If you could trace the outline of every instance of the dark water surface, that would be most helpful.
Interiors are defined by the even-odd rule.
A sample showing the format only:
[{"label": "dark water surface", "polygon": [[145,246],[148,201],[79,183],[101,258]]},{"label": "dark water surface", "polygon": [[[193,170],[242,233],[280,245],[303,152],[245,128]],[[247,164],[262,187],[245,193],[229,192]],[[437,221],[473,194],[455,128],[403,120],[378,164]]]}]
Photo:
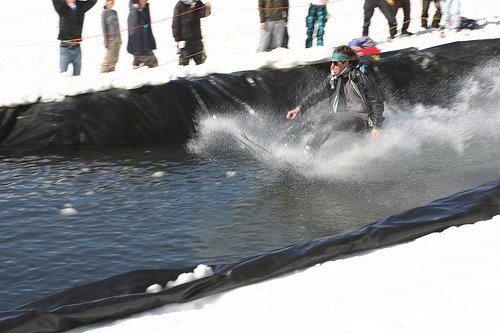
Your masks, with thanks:
[{"label": "dark water surface", "polygon": [[[254,159],[241,156],[219,160],[199,157],[188,153],[184,148],[168,147],[88,149],[64,153],[47,153],[18,156],[2,156],[0,164],[0,309],[8,309],[76,285],[90,282],[135,269],[179,267],[224,262],[351,229],[454,192],[500,178],[500,173],[494,164],[465,178],[462,172],[455,176],[450,172],[447,178],[437,174],[424,184],[426,170],[408,176],[417,177],[420,187],[408,189],[408,183],[396,178],[370,182],[351,180],[321,180],[307,179],[282,170],[268,168]],[[61,210],[70,207],[78,212],[74,215],[62,215]]]},{"label": "dark water surface", "polygon": [[[0,310],[9,309],[77,285],[91,282],[136,269],[193,267],[197,265],[222,263],[349,230],[429,202],[500,178],[500,115],[498,108],[500,66],[494,64],[474,73],[465,81],[463,90],[447,108],[435,106],[386,104],[384,137],[378,140],[351,134],[338,134],[330,138],[315,154],[307,153],[299,139],[296,146],[287,146],[285,114],[270,119],[259,113],[244,116],[232,114],[200,119],[197,137],[186,148],[168,146],[85,149],[61,152],[0,154]],[[236,138],[241,130],[273,153],[249,152]],[[77,214],[65,216],[64,211],[72,208]],[[283,168],[282,159],[293,168]]]}]

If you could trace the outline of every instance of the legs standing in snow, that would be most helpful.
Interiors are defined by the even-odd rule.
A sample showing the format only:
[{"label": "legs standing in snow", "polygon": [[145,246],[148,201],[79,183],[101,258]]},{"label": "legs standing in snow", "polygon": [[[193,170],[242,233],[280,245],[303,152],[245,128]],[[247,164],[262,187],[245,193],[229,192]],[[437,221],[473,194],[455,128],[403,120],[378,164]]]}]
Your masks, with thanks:
[{"label": "legs standing in snow", "polygon": [[308,14],[306,18],[307,36],[306,41],[306,48],[312,47],[315,28],[317,28],[316,35],[317,41],[317,45],[321,47],[324,43],[323,40],[325,24],[326,24],[328,17],[327,9],[325,1],[319,1],[321,4],[318,5],[311,3],[309,9]]},{"label": "legs standing in snow", "polygon": [[[431,0],[423,0],[422,6],[421,25],[422,27],[427,29],[428,27],[428,14]],[[433,28],[438,28],[441,18],[442,15],[441,10],[441,5],[440,0],[433,0],[433,1],[435,5],[436,11],[432,19],[431,26]]]},{"label": "legs standing in snow", "polygon": [[391,9],[388,4],[385,0],[365,0],[364,7],[364,17],[363,32],[363,36],[368,36],[370,22],[374,12],[374,9],[378,7],[382,12],[386,18],[388,22],[389,26],[390,37],[393,38],[396,34],[396,21]]}]

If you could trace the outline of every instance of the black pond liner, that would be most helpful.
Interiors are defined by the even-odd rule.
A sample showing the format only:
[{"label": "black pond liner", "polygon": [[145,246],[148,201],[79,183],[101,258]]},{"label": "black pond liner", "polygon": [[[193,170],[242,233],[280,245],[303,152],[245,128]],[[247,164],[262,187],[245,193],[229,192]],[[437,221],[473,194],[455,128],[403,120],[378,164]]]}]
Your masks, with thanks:
[{"label": "black pond liner", "polygon": [[[228,113],[247,112],[251,109],[263,112],[270,112],[283,119],[286,111],[296,106],[303,95],[325,78],[329,70],[329,62],[325,62],[294,68],[277,70],[265,69],[224,74],[214,74],[199,78],[174,80],[164,84],[152,86],[148,85],[132,90],[115,89],[66,97],[62,102],[37,103],[12,107],[0,107],[0,150],[37,150],[51,148],[76,148],[84,146],[100,146],[142,144],[184,143],[196,133],[196,118],[206,113]],[[363,58],[364,62],[371,64],[386,100],[394,99],[412,103],[421,103],[427,105],[448,105],[456,95],[462,82],[460,78],[469,75],[472,69],[500,56],[500,39],[491,39],[451,43],[423,50],[411,48],[379,54],[380,59],[369,56]]]},{"label": "black pond liner", "polygon": [[175,280],[179,274],[193,271],[194,267],[175,269],[135,270],[103,280],[73,288],[14,309],[10,311],[0,312],[0,332],[57,332],[83,325],[120,318],[168,304],[185,302],[265,280],[344,256],[413,240],[433,232],[439,232],[448,228],[490,219],[500,213],[500,179],[432,202],[424,206],[415,208],[374,223],[347,232],[301,244],[291,246],[226,264],[213,265],[214,275],[163,290],[154,294],[144,293],[147,287],[156,283],[164,285],[171,280]]}]

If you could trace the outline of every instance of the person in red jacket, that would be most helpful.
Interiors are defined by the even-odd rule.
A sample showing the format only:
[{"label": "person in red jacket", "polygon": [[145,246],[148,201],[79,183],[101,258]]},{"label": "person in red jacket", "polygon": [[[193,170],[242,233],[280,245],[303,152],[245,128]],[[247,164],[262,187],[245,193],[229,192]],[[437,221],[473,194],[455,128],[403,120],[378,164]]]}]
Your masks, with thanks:
[{"label": "person in red jacket", "polygon": [[174,9],[174,14],[172,26],[173,37],[177,43],[177,47],[179,51],[179,65],[187,66],[191,59],[198,65],[203,63],[206,59],[206,54],[202,40],[201,25],[200,19],[210,15],[210,3],[203,4],[203,2],[199,0],[179,0]]}]

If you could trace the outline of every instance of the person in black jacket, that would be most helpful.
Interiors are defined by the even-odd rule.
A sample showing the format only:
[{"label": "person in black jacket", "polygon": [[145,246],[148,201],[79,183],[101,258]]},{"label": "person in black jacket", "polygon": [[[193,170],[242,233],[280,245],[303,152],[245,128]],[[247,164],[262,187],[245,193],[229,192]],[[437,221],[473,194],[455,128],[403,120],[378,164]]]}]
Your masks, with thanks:
[{"label": "person in black jacket", "polygon": [[148,0],[131,0],[129,4],[130,10],[128,18],[128,38],[127,51],[134,56],[133,67],[136,68],[143,66],[154,67],[158,66],[158,62],[153,50],[156,50],[156,42],[152,32],[151,19]]},{"label": "person in black jacket", "polygon": [[70,63],[73,67],[73,75],[76,76],[80,75],[81,69],[81,53],[80,44],[82,40],[81,36],[85,13],[89,10],[96,4],[97,0],[52,0],[55,9],[59,16],[59,32],[58,39],[61,41],[60,46],[60,72],[66,72]]},{"label": "person in black jacket", "polygon": [[179,51],[179,65],[187,66],[192,58],[197,65],[201,64],[207,59],[202,40],[201,25],[200,19],[210,15],[210,3],[204,4],[199,0],[179,0],[175,6],[172,27],[173,37],[177,43],[177,47]]},{"label": "person in black jacket", "polygon": [[374,137],[382,136],[381,128],[383,121],[384,104],[380,90],[374,78],[368,71],[368,67],[360,62],[359,57],[353,49],[345,45],[335,48],[333,53],[330,68],[331,72],[325,81],[318,87],[310,92],[297,107],[287,112],[286,118],[290,120],[296,119],[298,115],[314,105],[322,102],[321,105],[327,106],[331,110],[316,110],[325,113],[322,124],[328,123],[329,130],[343,130],[359,132],[369,130]]}]

